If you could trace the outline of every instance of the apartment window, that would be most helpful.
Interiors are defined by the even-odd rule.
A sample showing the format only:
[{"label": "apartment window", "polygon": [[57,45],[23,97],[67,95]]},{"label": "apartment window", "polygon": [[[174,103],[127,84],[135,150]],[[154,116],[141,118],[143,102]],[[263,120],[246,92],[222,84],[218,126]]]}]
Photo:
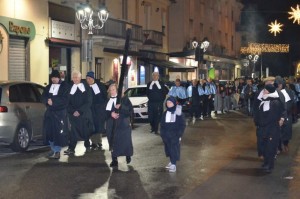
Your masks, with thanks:
[{"label": "apartment window", "polygon": [[200,23],[200,38],[203,37],[204,37],[204,27],[203,23]]},{"label": "apartment window", "polygon": [[234,48],[234,36],[232,36],[231,39],[231,49],[233,52]]},{"label": "apartment window", "polygon": [[228,35],[229,34],[225,33],[225,46],[228,46]]}]

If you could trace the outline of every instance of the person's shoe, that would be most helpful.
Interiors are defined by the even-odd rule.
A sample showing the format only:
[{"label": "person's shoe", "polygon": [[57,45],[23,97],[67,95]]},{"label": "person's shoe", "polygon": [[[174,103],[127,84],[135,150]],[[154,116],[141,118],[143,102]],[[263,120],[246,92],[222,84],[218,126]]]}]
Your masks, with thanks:
[{"label": "person's shoe", "polygon": [[49,159],[60,159],[60,152],[56,152],[54,153],[52,154],[54,155],[49,156]]},{"label": "person's shoe", "polygon": [[199,119],[202,120],[203,120],[203,116],[200,116]]},{"label": "person's shoe", "polygon": [[173,172],[172,173],[176,172],[176,165],[172,164],[171,165],[169,168],[169,172]]},{"label": "person's shoe", "polygon": [[118,167],[118,161],[117,160],[113,160],[110,164],[110,167]]},{"label": "person's shoe", "polygon": [[131,161],[131,157],[130,156],[126,156],[126,161],[128,165]]},{"label": "person's shoe", "polygon": [[169,169],[171,167],[172,163],[170,162],[169,161],[168,165],[165,166],[166,169]]},{"label": "person's shoe", "polygon": [[76,153],[75,152],[75,151],[69,148],[65,151],[64,150],[64,154],[68,155]]},{"label": "person's shoe", "polygon": [[51,150],[48,154],[47,157],[49,157],[53,155],[54,153],[55,152]]},{"label": "person's shoe", "polygon": [[92,151],[91,147],[86,147],[86,152],[91,152]]},{"label": "person's shoe", "polygon": [[261,166],[262,169],[265,170],[269,169],[269,165],[265,163],[264,162]]}]

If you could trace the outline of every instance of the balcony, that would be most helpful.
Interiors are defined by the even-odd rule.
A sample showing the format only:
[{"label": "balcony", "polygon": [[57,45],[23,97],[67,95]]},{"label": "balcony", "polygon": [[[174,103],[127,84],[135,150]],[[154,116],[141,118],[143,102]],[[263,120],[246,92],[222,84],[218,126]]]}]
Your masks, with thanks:
[{"label": "balcony", "polygon": [[[97,43],[97,40],[101,38],[101,42],[105,47],[106,43],[110,43],[120,41],[120,45],[116,44],[113,45],[119,46],[124,45],[124,41],[126,38],[126,32],[127,28],[131,28],[131,41],[137,44],[142,45],[143,39],[143,35],[142,26],[136,25],[138,24],[133,24],[126,21],[110,18],[109,17],[102,29],[98,30],[94,29],[93,32],[93,38]],[[97,16],[94,16],[93,19],[95,23],[95,24],[100,22]]]},{"label": "balcony", "polygon": [[162,47],[163,45],[163,33],[158,31],[152,30],[143,30],[144,39],[143,42],[144,45],[149,45],[153,46]]}]

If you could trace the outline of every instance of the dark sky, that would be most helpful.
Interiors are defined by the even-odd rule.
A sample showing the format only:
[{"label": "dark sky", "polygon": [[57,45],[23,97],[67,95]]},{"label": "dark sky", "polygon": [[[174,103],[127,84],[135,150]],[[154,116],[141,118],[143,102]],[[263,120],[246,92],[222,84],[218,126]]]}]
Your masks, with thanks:
[{"label": "dark sky", "polygon": [[[269,67],[271,75],[278,75],[285,76],[294,75],[293,63],[300,60],[300,26],[297,22],[293,24],[293,20],[287,19],[290,15],[287,13],[291,11],[291,7],[296,8],[298,3],[300,7],[300,0],[243,0],[244,8],[242,14],[242,23],[246,28],[251,28],[251,24],[254,25],[255,34],[253,34],[254,41],[248,41],[250,42],[269,43],[273,43],[277,44],[282,43],[290,44],[290,53],[286,54],[272,53],[264,53],[262,56],[263,69]],[[285,26],[282,27],[283,31],[276,36],[268,31],[269,29],[268,24],[276,20]]]}]

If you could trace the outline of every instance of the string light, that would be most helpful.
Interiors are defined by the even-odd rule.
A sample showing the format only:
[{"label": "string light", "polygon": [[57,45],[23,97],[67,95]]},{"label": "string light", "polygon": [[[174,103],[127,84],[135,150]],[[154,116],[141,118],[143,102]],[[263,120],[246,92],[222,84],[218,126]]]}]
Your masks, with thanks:
[{"label": "string light", "polygon": [[256,43],[249,43],[249,46],[247,47],[241,47],[241,51],[240,49],[241,54],[255,54],[259,55],[262,53],[288,53],[289,51],[289,44],[274,44]]}]

